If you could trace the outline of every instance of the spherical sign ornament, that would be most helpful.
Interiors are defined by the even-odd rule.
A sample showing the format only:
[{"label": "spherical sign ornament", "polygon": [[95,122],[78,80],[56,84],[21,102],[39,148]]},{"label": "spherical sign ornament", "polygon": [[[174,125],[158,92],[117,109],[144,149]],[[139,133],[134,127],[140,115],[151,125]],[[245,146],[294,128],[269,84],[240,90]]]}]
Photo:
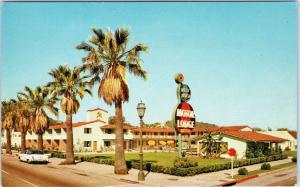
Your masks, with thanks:
[{"label": "spherical sign ornament", "polygon": [[233,157],[237,155],[235,154],[237,154],[235,149],[234,148],[230,148],[227,153],[228,153],[228,155]]},{"label": "spherical sign ornament", "polygon": [[191,134],[193,129],[194,129],[196,121],[194,111],[191,105],[186,102],[181,102],[177,107],[175,114],[175,120],[177,131],[182,134]]},{"label": "spherical sign ornament", "polygon": [[177,73],[175,76],[175,81],[178,85],[179,84],[183,83],[184,79],[184,77],[182,73]]}]

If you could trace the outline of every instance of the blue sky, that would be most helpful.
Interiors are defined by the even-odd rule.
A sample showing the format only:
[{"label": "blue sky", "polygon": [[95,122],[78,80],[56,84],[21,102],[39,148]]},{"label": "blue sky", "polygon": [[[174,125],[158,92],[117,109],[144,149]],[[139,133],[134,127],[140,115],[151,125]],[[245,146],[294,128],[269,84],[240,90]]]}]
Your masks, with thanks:
[{"label": "blue sky", "polygon": [[[123,106],[123,111],[127,121],[134,124],[138,123],[136,107],[139,100],[143,100],[146,104],[147,110],[144,118],[146,123],[159,122],[171,119],[172,112],[177,102],[176,95],[176,84],[174,80],[175,73],[182,72],[185,76],[185,82],[191,88],[192,96],[190,103],[195,110],[197,121],[201,121],[223,125],[237,125],[244,124],[264,128],[270,127],[274,129],[280,127],[287,127],[291,129],[296,129],[297,107],[297,19],[297,12],[296,2],[245,3],[203,3],[103,3],[99,2],[79,3],[4,3],[2,7],[2,82],[2,99],[12,98],[27,85],[32,87],[45,84],[50,78],[47,73],[60,64],[66,64],[70,66],[81,65],[81,59],[86,53],[75,49],[76,45],[88,39],[92,35],[91,28],[115,29],[119,27],[126,27],[131,30],[130,46],[140,41],[149,47],[149,53],[142,55],[144,62],[143,67],[149,72],[149,79],[145,81],[129,75],[128,80],[130,91],[130,101]],[[107,109],[112,116],[115,107],[106,105],[98,96],[95,88],[93,97],[87,96],[82,100],[80,110],[74,117],[74,121],[84,121],[86,110],[97,107]],[[60,120],[65,120],[64,114],[60,114]]]}]

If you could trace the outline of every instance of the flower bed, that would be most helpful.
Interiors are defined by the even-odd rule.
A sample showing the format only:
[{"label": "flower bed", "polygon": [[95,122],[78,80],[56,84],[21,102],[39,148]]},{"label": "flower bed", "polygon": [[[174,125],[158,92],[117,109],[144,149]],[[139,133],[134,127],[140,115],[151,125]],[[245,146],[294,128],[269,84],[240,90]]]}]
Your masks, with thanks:
[{"label": "flower bed", "polygon": [[[150,168],[147,168],[147,162],[145,162],[143,166],[144,170],[150,169],[150,171],[160,173],[168,174],[178,176],[191,176],[203,173],[213,172],[228,169],[232,168],[231,167],[231,163],[219,164],[212,165],[206,166],[200,166],[184,168],[168,167],[152,164]],[[251,159],[238,160],[234,161],[233,167],[236,168],[255,164],[273,161],[280,160],[288,158],[288,155],[279,154],[278,155],[274,155],[266,157],[250,158]],[[102,156],[92,156],[87,155],[83,156],[75,156],[75,159],[83,161],[92,162],[100,164],[114,165],[114,160],[112,159],[105,159],[104,160]],[[63,158],[65,158],[65,153],[57,152],[53,152],[51,153],[52,157]],[[132,168],[139,169],[139,163],[135,162],[131,164]]]}]

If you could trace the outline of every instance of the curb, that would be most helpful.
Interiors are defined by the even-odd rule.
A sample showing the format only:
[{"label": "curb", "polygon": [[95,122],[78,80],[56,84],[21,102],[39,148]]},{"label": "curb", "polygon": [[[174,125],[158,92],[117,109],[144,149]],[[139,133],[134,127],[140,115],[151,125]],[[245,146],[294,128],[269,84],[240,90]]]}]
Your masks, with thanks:
[{"label": "curb", "polygon": [[119,180],[123,182],[126,182],[132,184],[139,184],[140,182],[139,181],[135,181],[127,179],[120,178]]},{"label": "curb", "polygon": [[229,181],[215,186],[232,186],[236,184],[238,182],[235,180],[231,180],[233,181]]},{"label": "curb", "polygon": [[257,175],[252,175],[241,178],[235,181],[238,183],[240,183],[251,179],[259,177],[259,175],[255,174]]}]

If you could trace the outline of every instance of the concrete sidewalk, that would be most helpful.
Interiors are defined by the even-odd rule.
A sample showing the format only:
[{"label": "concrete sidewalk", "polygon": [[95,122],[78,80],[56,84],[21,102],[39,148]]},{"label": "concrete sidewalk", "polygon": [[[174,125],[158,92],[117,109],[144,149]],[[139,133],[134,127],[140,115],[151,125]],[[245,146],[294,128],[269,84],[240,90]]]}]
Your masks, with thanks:
[{"label": "concrete sidewalk", "polygon": [[[99,175],[117,179],[120,180],[126,180],[130,183],[134,184],[138,186],[142,185],[145,186],[213,186],[221,184],[227,181],[231,181],[229,177],[231,173],[231,169],[221,171],[202,174],[197,175],[193,176],[182,177],[169,175],[160,173],[156,173],[152,172],[148,173],[146,177],[146,180],[138,183],[137,177],[138,175],[138,170],[134,169],[130,170],[128,175],[115,175],[113,166],[99,164],[88,162],[81,162],[74,165],[59,165],[62,159],[55,158],[51,158],[49,165],[56,168],[63,168],[68,169],[82,173],[88,174],[88,175],[96,177]],[[272,162],[269,163],[273,166],[285,163],[291,162],[291,158],[286,159]],[[249,166],[244,166],[250,171],[260,169],[261,164],[256,164]],[[234,168],[234,175],[237,174],[238,168]]]}]

